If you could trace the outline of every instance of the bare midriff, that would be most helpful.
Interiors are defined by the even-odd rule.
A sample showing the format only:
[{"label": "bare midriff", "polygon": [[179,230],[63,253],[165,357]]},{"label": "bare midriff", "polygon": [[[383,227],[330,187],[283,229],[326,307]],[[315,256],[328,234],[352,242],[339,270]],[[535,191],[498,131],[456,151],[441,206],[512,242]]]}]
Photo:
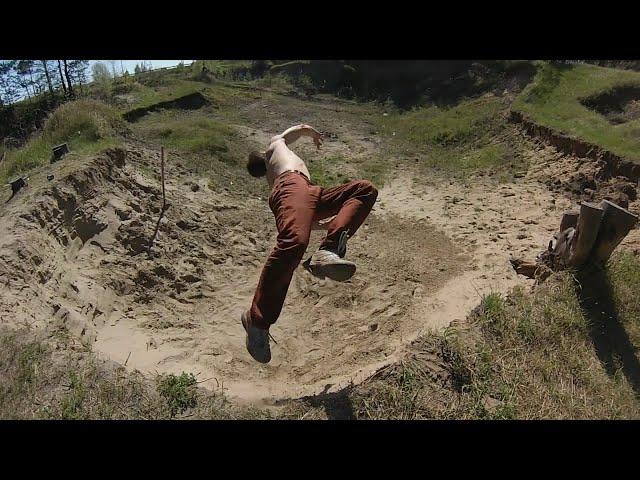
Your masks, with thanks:
[{"label": "bare midriff", "polygon": [[274,137],[266,153],[267,163],[267,182],[271,188],[276,178],[283,173],[289,171],[298,171],[305,175],[310,180],[310,174],[303,160],[288,148],[284,138]]}]

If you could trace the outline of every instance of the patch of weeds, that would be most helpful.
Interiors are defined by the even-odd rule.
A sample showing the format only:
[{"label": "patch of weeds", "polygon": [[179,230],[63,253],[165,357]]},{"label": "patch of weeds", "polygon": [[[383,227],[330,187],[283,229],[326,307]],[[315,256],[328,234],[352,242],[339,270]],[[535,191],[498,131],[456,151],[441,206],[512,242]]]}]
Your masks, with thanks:
[{"label": "patch of weeds", "polygon": [[196,390],[197,381],[194,375],[183,372],[181,375],[177,376],[173,374],[161,375],[157,380],[157,391],[165,400],[171,419],[177,415],[184,413],[187,409],[195,407],[197,403]]},{"label": "patch of weeds", "polygon": [[503,141],[497,142],[493,139],[505,132],[505,123],[504,116],[508,105],[502,98],[489,96],[473,100],[464,101],[453,108],[425,107],[406,113],[397,113],[383,117],[378,120],[381,133],[389,138],[391,150],[403,156],[418,156],[423,159],[421,166],[431,169],[435,168],[451,174],[463,176],[473,172],[510,166],[514,159],[511,146]]},{"label": "patch of weeds", "polygon": [[87,395],[87,390],[82,378],[82,377],[75,372],[70,372],[69,377],[69,383],[67,387],[69,391],[62,399],[60,405],[62,419],[80,419],[84,418],[83,403]]},{"label": "patch of weeds", "polygon": [[27,391],[33,387],[36,381],[37,366],[47,351],[43,344],[39,342],[32,342],[25,345],[23,350],[19,352],[18,357],[17,386],[21,389]]}]

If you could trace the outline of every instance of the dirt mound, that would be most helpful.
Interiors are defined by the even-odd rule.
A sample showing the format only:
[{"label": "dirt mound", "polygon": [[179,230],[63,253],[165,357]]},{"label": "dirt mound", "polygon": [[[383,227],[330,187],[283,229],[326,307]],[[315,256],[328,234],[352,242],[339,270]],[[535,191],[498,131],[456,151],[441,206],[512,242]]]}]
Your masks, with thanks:
[{"label": "dirt mound", "polygon": [[591,109],[596,111],[607,118],[612,124],[620,124],[640,118],[640,87],[634,86],[623,86],[581,100],[582,104]]},{"label": "dirt mound", "polygon": [[195,110],[203,107],[211,103],[199,92],[196,92],[174,99],[131,110],[122,115],[128,122],[134,122],[150,112],[167,109]]}]

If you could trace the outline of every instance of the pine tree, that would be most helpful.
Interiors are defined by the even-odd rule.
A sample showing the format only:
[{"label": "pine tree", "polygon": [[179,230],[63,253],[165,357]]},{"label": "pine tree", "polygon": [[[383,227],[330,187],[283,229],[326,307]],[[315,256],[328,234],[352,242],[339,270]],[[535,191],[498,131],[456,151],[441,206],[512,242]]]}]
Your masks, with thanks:
[{"label": "pine tree", "polygon": [[67,95],[67,88],[65,84],[64,78],[62,70],[61,61],[59,60],[57,60],[59,74],[61,85],[62,85],[65,96]]},{"label": "pine tree", "polygon": [[47,63],[48,63],[48,60],[41,60],[41,63],[43,68],[47,83],[49,91],[52,97],[54,96],[54,92],[52,83]]}]

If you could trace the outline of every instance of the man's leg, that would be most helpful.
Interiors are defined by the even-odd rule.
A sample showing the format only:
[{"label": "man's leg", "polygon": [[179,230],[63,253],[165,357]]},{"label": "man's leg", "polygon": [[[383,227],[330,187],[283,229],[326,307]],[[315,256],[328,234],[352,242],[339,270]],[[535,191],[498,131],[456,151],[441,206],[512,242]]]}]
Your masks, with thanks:
[{"label": "man's leg", "polygon": [[347,230],[349,237],[354,235],[369,214],[377,198],[378,192],[371,182],[366,180],[356,180],[346,184],[326,189],[322,189],[315,219],[327,218],[336,214],[334,219],[329,223],[326,236],[319,249],[337,251],[341,233]]},{"label": "man's leg", "polygon": [[347,236],[353,236],[364,221],[371,210],[377,198],[377,191],[370,181],[358,180],[343,185],[322,190],[314,219],[319,220],[335,216],[329,223],[327,235],[316,252],[303,264],[306,269],[315,276],[322,279],[327,278],[340,282],[348,280],[355,274],[356,264],[345,259]]},{"label": "man's leg", "polygon": [[249,322],[257,328],[266,330],[276,321],[279,316],[294,272],[301,260],[308,245],[312,223],[320,195],[320,187],[311,185],[300,175],[293,173],[277,179],[270,200],[270,206],[275,217],[278,231],[277,244],[271,253],[263,269],[252,303]]}]

